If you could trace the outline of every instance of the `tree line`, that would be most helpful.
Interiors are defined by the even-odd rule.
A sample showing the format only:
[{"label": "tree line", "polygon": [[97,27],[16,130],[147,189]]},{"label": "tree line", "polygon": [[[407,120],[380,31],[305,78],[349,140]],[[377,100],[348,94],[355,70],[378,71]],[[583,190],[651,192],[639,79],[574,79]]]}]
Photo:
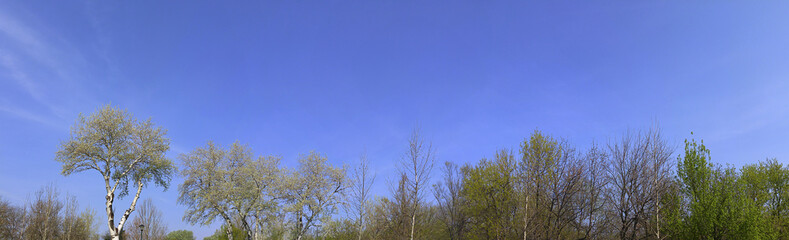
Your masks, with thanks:
[{"label": "tree line", "polygon": [[[493,157],[461,165],[448,161],[436,164],[435,150],[418,129],[413,131],[399,160],[396,179],[389,179],[389,196],[372,196],[370,188],[377,182],[364,153],[353,167],[331,165],[325,155],[315,151],[299,155],[297,168],[282,167],[280,157],[256,155],[248,145],[238,142],[226,145],[209,142],[177,157],[180,167],[164,155],[170,149],[166,131],[149,121],[139,121],[125,111],[107,106],[87,117],[81,115],[71,134],[56,153],[56,160],[63,163],[63,175],[89,170],[101,173],[104,182],[108,236],[113,239],[122,239],[126,220],[135,209],[143,188],[151,184],[168,188],[172,175],[179,174],[186,180],[178,186],[178,202],[187,208],[182,220],[202,227],[219,221],[224,224],[210,239],[581,239],[789,239],[789,192],[789,168],[773,158],[738,168],[714,164],[703,141],[685,140],[684,152],[677,152],[656,127],[626,133],[603,144],[593,143],[587,149],[579,149],[567,141],[536,130],[519,143],[519,148],[493,150]],[[114,198],[133,195],[131,205],[116,219]],[[149,219],[156,214],[139,212]]]}]

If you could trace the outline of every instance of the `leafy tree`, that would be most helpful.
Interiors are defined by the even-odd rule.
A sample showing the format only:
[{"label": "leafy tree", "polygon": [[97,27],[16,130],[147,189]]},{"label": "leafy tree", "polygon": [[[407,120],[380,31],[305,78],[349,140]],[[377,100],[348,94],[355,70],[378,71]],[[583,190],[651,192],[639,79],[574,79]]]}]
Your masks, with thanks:
[{"label": "leafy tree", "polygon": [[521,144],[521,159],[518,166],[519,190],[521,200],[523,208],[521,211],[523,218],[523,239],[549,238],[544,231],[547,231],[546,221],[548,214],[542,206],[547,202],[548,186],[547,180],[554,178],[554,167],[558,159],[561,155],[561,150],[558,142],[549,136],[545,136],[540,131],[535,131],[530,137]]},{"label": "leafy tree", "polygon": [[548,239],[573,238],[580,233],[581,229],[569,230],[573,226],[578,226],[574,223],[580,215],[583,204],[577,201],[581,196],[583,188],[583,165],[579,162],[574,149],[565,140],[557,140],[550,136],[542,134],[539,130],[535,132],[521,144],[521,157],[517,167],[518,190],[522,209],[519,210],[522,221],[523,239]]},{"label": "leafy tree", "polygon": [[495,160],[491,161],[484,159],[474,167],[468,166],[464,168],[463,189],[462,194],[466,204],[464,210],[465,214],[470,220],[469,224],[471,228],[465,237],[469,239],[511,239],[517,237],[517,233],[513,229],[517,209],[513,175],[515,164],[513,156],[503,149],[502,151],[498,152]]},{"label": "leafy tree", "polygon": [[197,239],[194,236],[193,232],[188,230],[177,230],[171,232],[167,234],[165,239],[168,240],[193,240]]},{"label": "leafy tree", "polygon": [[[243,230],[239,228],[231,226],[225,225],[221,225],[220,229],[216,230],[214,234],[208,237],[204,238],[204,240],[228,240],[232,238],[233,239],[244,239],[247,235],[247,233]],[[226,233],[230,231],[232,235],[229,237]]]},{"label": "leafy tree", "polygon": [[279,171],[277,167],[280,158],[270,157],[258,157],[255,161],[249,147],[236,142],[226,150],[209,141],[205,147],[198,148],[189,153],[180,155],[184,167],[181,174],[186,180],[179,187],[179,203],[187,206],[187,210],[184,216],[184,220],[192,224],[208,225],[214,221],[216,217],[220,217],[229,228],[225,228],[227,239],[235,239],[231,231],[232,227],[237,227],[246,233],[246,238],[251,238],[259,232],[263,230],[264,220],[272,218],[273,212],[276,208],[275,195],[279,195]]},{"label": "leafy tree", "polygon": [[346,219],[345,220],[335,221],[329,221],[324,228],[323,233],[324,237],[321,239],[330,240],[343,240],[358,239],[360,235],[358,227],[358,222],[354,222],[350,220]]},{"label": "leafy tree", "polygon": [[[62,174],[67,176],[73,173],[88,170],[98,171],[102,176],[106,190],[105,203],[109,232],[113,239],[118,240],[125,223],[129,216],[134,210],[143,188],[147,184],[152,181],[155,185],[162,186],[166,191],[175,168],[170,160],[166,158],[165,154],[169,149],[169,140],[166,136],[166,130],[154,126],[150,119],[146,121],[139,121],[126,111],[113,108],[108,105],[87,117],[80,114],[76,124],[72,127],[69,139],[63,142],[56,154],[56,160],[62,163]],[[136,189],[133,199],[128,209],[126,209],[116,225],[114,201],[117,193],[119,198],[129,194],[129,185],[133,185]]]},{"label": "leafy tree", "polygon": [[301,239],[311,228],[319,223],[328,223],[332,215],[341,201],[348,184],[345,168],[336,168],[326,164],[327,158],[315,152],[300,157],[298,170],[288,175],[293,177],[286,179],[287,193],[287,198],[289,203],[288,210],[292,213],[295,218],[295,228],[293,233],[295,239]]},{"label": "leafy tree", "polygon": [[785,166],[774,159],[768,159],[767,161],[745,166],[741,169],[742,174],[741,179],[745,185],[744,190],[748,198],[757,206],[763,206],[761,210],[769,223],[771,223],[772,229],[779,239],[789,239],[789,205],[786,204],[789,199],[789,167]]},{"label": "leafy tree", "polygon": [[761,213],[761,207],[757,202],[758,197],[754,198],[754,194],[745,188],[754,183],[750,176],[742,179],[735,169],[715,167],[710,161],[710,152],[704,144],[686,140],[684,157],[678,157],[678,175],[687,211],[682,216],[678,238],[689,239],[770,239],[774,237],[769,226]]}]

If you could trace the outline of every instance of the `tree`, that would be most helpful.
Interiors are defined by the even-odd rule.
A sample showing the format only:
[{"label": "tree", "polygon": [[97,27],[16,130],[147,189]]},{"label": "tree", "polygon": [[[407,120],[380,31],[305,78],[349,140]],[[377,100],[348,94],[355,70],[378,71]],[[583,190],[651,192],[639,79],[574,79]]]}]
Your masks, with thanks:
[{"label": "tree", "polygon": [[517,201],[514,186],[515,182],[514,178],[515,162],[514,157],[504,149],[497,153],[494,162],[484,159],[476,166],[467,166],[463,168],[463,188],[462,192],[465,206],[463,211],[469,220],[470,229],[465,238],[470,239],[512,239],[517,237],[517,233],[513,227],[516,221]]},{"label": "tree", "polygon": [[533,134],[521,144],[521,159],[517,168],[519,181],[518,188],[522,205],[521,213],[523,217],[523,239],[544,239],[553,238],[549,236],[551,219],[550,206],[550,181],[557,179],[556,167],[557,163],[562,156],[563,146],[556,140],[549,136],[544,135],[539,131],[535,130]]},{"label": "tree", "polygon": [[694,140],[685,140],[685,155],[678,157],[678,167],[677,174],[679,178],[684,207],[687,211],[681,215],[681,223],[677,238],[688,239],[769,239],[774,238],[771,231],[771,227],[765,220],[760,210],[761,206],[756,202],[753,193],[744,188],[754,182],[747,177],[742,179],[733,168],[722,169],[713,165],[710,161],[710,152],[702,142],[698,143]]},{"label": "tree", "polygon": [[[162,212],[156,208],[151,199],[146,199],[141,204],[136,216],[132,221],[132,225],[127,229],[128,233],[128,239],[133,240],[164,240],[166,236],[167,227],[162,218]],[[143,224],[142,233],[141,232],[139,226]]]},{"label": "tree", "polygon": [[409,147],[407,152],[401,161],[400,171],[402,175],[406,177],[406,189],[409,199],[408,203],[412,205],[407,208],[411,210],[410,231],[410,240],[414,239],[415,229],[417,217],[417,212],[420,208],[424,193],[424,188],[429,183],[430,175],[434,162],[435,155],[432,147],[432,143],[425,143],[420,134],[419,129],[414,129],[409,139]]},{"label": "tree", "polygon": [[[224,224],[219,228],[221,229],[216,230],[214,234],[208,237],[204,238],[204,240],[219,240],[240,239],[244,239],[246,236],[246,232],[243,230],[236,227],[225,225]],[[232,232],[231,233],[230,237],[225,233],[230,232]]]},{"label": "tree", "polygon": [[63,207],[63,203],[59,199],[59,193],[55,187],[51,185],[48,185],[35,193],[35,198],[33,202],[30,206],[28,217],[28,225],[25,231],[24,235],[26,239],[36,239],[47,240],[58,239],[62,237],[61,220],[61,216]]},{"label": "tree", "polygon": [[86,209],[81,213],[77,213],[78,204],[75,197],[67,195],[64,207],[64,215],[62,223],[63,235],[61,239],[68,240],[73,240],[94,238],[95,232],[94,224],[95,214],[94,210],[90,209]]},{"label": "tree", "polygon": [[370,199],[370,191],[375,179],[375,175],[371,175],[369,168],[369,164],[366,153],[360,156],[359,165],[354,169],[353,176],[353,184],[350,189],[350,200],[349,204],[352,212],[356,218],[357,239],[361,240],[363,235],[364,225],[364,220],[366,213],[367,206],[369,205]]},{"label": "tree", "polygon": [[26,209],[22,207],[18,207],[11,205],[11,203],[4,199],[0,199],[0,239],[17,240],[24,239],[23,233],[27,227],[27,214]]},{"label": "tree", "polygon": [[462,192],[464,187],[463,180],[465,178],[463,172],[459,169],[457,165],[448,161],[444,163],[443,174],[443,181],[434,185],[434,193],[438,207],[439,214],[448,234],[450,240],[462,239],[466,227],[467,219],[463,210],[465,202]]},{"label": "tree", "polygon": [[608,183],[608,178],[606,170],[608,163],[608,154],[597,146],[594,142],[584,157],[586,168],[584,179],[584,190],[582,200],[583,217],[578,223],[586,222],[586,227],[579,227],[583,232],[583,239],[597,239],[603,237],[608,220],[605,214],[605,209],[607,202],[604,196],[604,192]]},{"label": "tree", "polygon": [[316,152],[311,152],[310,154],[301,156],[299,160],[299,166],[297,170],[291,174],[292,178],[287,179],[287,198],[290,204],[288,208],[295,218],[294,238],[300,240],[308,231],[311,227],[315,226],[319,223],[328,223],[337,206],[340,202],[348,185],[345,168],[336,168],[326,164],[327,158]]},{"label": "tree", "polygon": [[188,230],[177,230],[169,233],[167,235],[165,239],[168,240],[193,240],[197,239],[194,236],[193,232]]},{"label": "tree", "polygon": [[184,220],[192,224],[208,225],[214,221],[216,217],[220,217],[228,227],[224,229],[227,238],[233,240],[234,236],[231,230],[235,227],[243,230],[246,234],[246,238],[250,238],[263,229],[263,221],[272,215],[269,211],[276,209],[275,200],[279,190],[279,171],[277,167],[280,158],[272,157],[259,157],[253,161],[253,155],[248,146],[235,142],[226,151],[212,142],[208,142],[206,146],[179,156],[184,165],[181,175],[185,177],[184,183],[179,186],[179,203],[187,206],[187,210],[184,216]]},{"label": "tree", "polygon": [[765,217],[771,224],[773,229],[777,235],[777,239],[789,239],[789,204],[786,203],[789,201],[789,168],[780,163],[775,159],[767,159],[766,161],[744,166],[741,171],[741,178],[743,182],[746,193],[750,200],[754,202],[756,206],[763,206],[762,211]]},{"label": "tree", "polygon": [[[56,160],[62,164],[62,174],[67,176],[73,173],[89,170],[99,171],[103,178],[106,192],[105,199],[105,207],[109,232],[113,239],[118,240],[121,232],[127,219],[134,210],[144,186],[150,182],[167,189],[175,168],[170,160],[166,158],[165,154],[169,149],[169,140],[166,136],[166,130],[154,126],[150,119],[146,121],[139,121],[126,111],[117,109],[107,105],[88,117],[80,115],[76,124],[72,127],[69,139],[63,142],[56,154]],[[133,199],[128,209],[126,209],[116,225],[115,220],[115,208],[114,203],[117,192],[119,199],[129,194],[129,185],[133,185],[136,189]]]},{"label": "tree", "polygon": [[656,126],[644,132],[629,133],[608,145],[611,159],[611,164],[607,173],[611,187],[606,197],[612,205],[612,213],[615,217],[615,229],[621,239],[628,239],[643,238],[648,236],[659,237],[660,222],[665,222],[666,217],[660,217],[661,199],[668,194],[668,183],[670,179],[670,167],[669,160],[672,150],[661,136],[660,131]]}]

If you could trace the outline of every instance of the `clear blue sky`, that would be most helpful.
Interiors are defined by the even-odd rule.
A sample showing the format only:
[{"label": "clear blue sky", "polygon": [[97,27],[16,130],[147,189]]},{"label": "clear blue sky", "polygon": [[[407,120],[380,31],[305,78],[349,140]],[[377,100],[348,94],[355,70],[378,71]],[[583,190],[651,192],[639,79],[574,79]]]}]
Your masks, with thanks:
[{"label": "clear blue sky", "polygon": [[[514,148],[536,128],[585,148],[593,140],[604,143],[630,129],[646,127],[657,120],[678,151],[692,130],[710,146],[714,162],[739,166],[772,157],[789,162],[789,23],[789,3],[765,1],[718,2],[714,1],[510,1],[266,1],[227,4],[220,1],[125,1],[121,3],[101,1],[0,1],[0,196],[20,205],[42,186],[52,182],[64,192],[76,195],[81,204],[96,210],[104,233],[103,186],[98,173],[89,171],[63,178],[53,154],[80,112],[88,114],[107,103],[127,109],[140,118],[149,118],[169,131],[173,158],[211,140],[227,145],[236,140],[249,144],[257,154],[283,156],[284,165],[293,166],[298,154],[314,150],[325,153],[333,164],[352,163],[366,149],[379,178],[373,192],[384,196],[396,162],[405,150],[408,133],[418,124],[437,150],[438,162],[473,163],[501,148]],[[180,222],[185,208],[176,204],[177,186],[183,179],[175,178],[168,192],[154,187],[143,191],[165,214],[170,230],[190,229],[200,237],[210,235],[218,226],[199,227]],[[116,206],[126,207],[128,197]]]}]

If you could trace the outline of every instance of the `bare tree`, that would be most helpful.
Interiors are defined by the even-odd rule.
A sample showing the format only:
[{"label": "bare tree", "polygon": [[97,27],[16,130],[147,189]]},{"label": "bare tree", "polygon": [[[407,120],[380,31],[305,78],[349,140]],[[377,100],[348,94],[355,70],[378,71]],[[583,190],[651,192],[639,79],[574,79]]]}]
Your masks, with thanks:
[{"label": "bare tree", "polygon": [[432,147],[432,143],[426,143],[421,136],[418,128],[414,129],[409,139],[409,147],[408,151],[401,161],[401,166],[400,170],[402,175],[406,176],[406,181],[407,191],[410,199],[409,203],[412,205],[409,209],[411,210],[410,233],[410,239],[413,240],[414,236],[417,217],[417,213],[424,195],[424,189],[429,182],[431,172],[433,167],[435,155]]},{"label": "bare tree", "polygon": [[25,230],[27,223],[26,211],[25,208],[11,205],[11,203],[4,199],[0,199],[0,239],[16,240],[23,239],[24,230]]},{"label": "bare tree", "polygon": [[[610,143],[608,147],[611,155],[611,163],[608,174],[611,187],[607,197],[613,208],[613,213],[616,217],[616,229],[620,239],[631,239],[642,238],[655,233],[655,237],[659,237],[659,223],[664,220],[659,216],[660,204],[659,198],[667,192],[671,165],[669,161],[672,150],[662,137],[658,128],[654,127],[644,132],[633,133],[629,132],[617,141]],[[654,224],[649,223],[654,220]]]},{"label": "bare tree", "polygon": [[450,239],[454,240],[462,238],[462,233],[465,227],[466,219],[462,210],[464,203],[461,193],[463,188],[463,175],[457,165],[447,161],[442,169],[444,181],[434,185],[434,193],[442,219],[447,229]]},{"label": "bare tree", "polygon": [[582,199],[583,205],[584,220],[578,223],[586,222],[587,225],[583,232],[584,239],[598,239],[603,237],[601,235],[607,223],[607,219],[604,211],[607,204],[604,197],[604,192],[608,183],[607,171],[608,157],[607,153],[603,150],[594,142],[584,157],[586,168],[584,183],[584,193],[585,197]]},{"label": "bare tree", "polygon": [[[167,227],[162,218],[162,212],[156,208],[151,199],[146,199],[141,204],[136,216],[132,221],[132,226],[129,227],[126,232],[128,237],[133,240],[164,240],[167,233]],[[140,230],[140,225],[143,225],[141,232]]]},{"label": "bare tree", "polygon": [[358,230],[358,239],[361,240],[364,229],[364,220],[370,199],[370,191],[376,176],[369,171],[369,162],[367,158],[367,154],[363,153],[360,157],[358,166],[354,169],[353,176],[353,184],[350,189],[350,202],[349,204],[353,214],[357,217],[356,223]]},{"label": "bare tree", "polygon": [[548,226],[549,231],[548,236],[553,239],[560,239],[577,238],[576,233],[579,229],[572,231],[566,230],[572,226],[576,226],[575,222],[580,221],[582,205],[578,200],[582,195],[583,189],[583,174],[585,167],[577,156],[575,149],[570,146],[567,142],[563,141],[560,144],[561,153],[555,167],[554,177],[548,178],[549,190],[549,199],[546,207],[550,214]]}]

